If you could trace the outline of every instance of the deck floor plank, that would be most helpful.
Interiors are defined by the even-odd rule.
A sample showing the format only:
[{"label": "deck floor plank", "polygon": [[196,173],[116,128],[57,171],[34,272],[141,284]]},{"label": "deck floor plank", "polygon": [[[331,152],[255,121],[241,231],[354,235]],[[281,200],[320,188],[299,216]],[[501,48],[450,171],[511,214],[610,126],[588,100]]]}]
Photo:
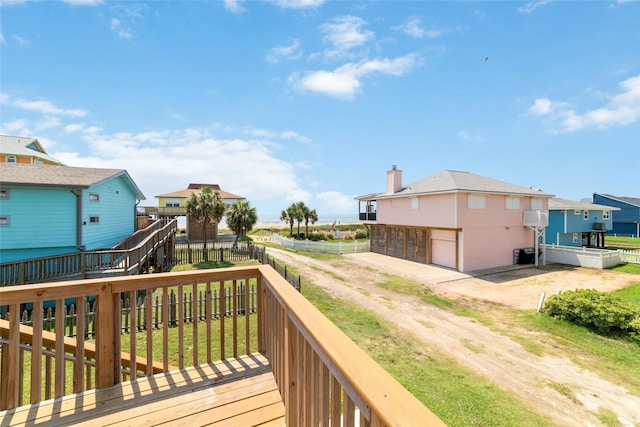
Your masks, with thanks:
[{"label": "deck floor plank", "polygon": [[268,362],[262,354],[256,353],[237,358],[137,379],[104,389],[88,391],[17,408],[12,410],[0,412],[0,426],[29,425],[65,426],[70,425],[104,426],[111,425],[187,425],[191,427],[208,425],[224,419],[224,425],[257,425],[265,423],[272,425],[284,425],[284,407]]}]

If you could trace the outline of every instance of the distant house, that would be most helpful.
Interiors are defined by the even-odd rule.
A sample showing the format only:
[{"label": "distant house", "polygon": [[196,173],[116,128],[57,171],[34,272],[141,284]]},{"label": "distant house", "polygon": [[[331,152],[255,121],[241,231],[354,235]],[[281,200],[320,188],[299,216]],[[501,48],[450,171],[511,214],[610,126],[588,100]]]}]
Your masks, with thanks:
[{"label": "distant house", "polygon": [[17,137],[0,135],[0,163],[24,164],[45,165],[63,165],[60,161],[48,155],[38,140],[33,138]]},{"label": "distant house", "polygon": [[[186,189],[155,196],[158,200],[158,215],[166,217],[186,216],[186,204],[187,200],[191,195],[200,193],[203,187],[207,187],[219,193],[227,208],[240,200],[244,200],[245,198],[226,191],[222,190],[218,184],[205,184],[191,183]],[[195,218],[188,217],[186,222],[187,230],[187,238],[194,240],[203,240],[203,235],[202,224],[198,224]],[[207,236],[210,237],[217,235],[217,224],[211,224],[207,226]]]},{"label": "distant house", "polygon": [[546,243],[567,246],[605,247],[605,234],[612,226],[614,216],[611,211],[617,211],[621,209],[608,206],[556,198],[550,198],[549,203],[549,224],[546,230]]},{"label": "distant house", "polygon": [[135,232],[136,216],[136,204],[145,197],[125,170],[0,163],[0,262],[4,262],[90,250],[109,248]]},{"label": "distant house", "polygon": [[612,228],[606,233],[609,235],[640,237],[640,198],[628,197],[619,197],[608,194],[600,193],[593,193],[593,202],[604,205],[618,208],[621,210],[615,213]]},{"label": "distant house", "polygon": [[519,261],[515,258],[522,249],[534,247],[536,239],[547,224],[548,199],[553,195],[537,190],[523,187],[470,173],[448,170],[407,185],[402,185],[402,172],[394,166],[387,174],[387,188],[385,192],[358,197],[360,220],[370,227],[371,251],[387,255],[424,263],[440,265],[462,271],[470,271],[509,265]]}]

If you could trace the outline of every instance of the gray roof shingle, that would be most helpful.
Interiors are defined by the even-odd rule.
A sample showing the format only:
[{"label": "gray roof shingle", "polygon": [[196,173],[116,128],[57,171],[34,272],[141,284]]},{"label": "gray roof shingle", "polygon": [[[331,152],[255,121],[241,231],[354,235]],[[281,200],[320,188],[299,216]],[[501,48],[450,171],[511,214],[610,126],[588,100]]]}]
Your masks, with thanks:
[{"label": "gray roof shingle", "polygon": [[404,186],[396,193],[379,193],[376,198],[385,198],[402,197],[427,194],[436,194],[456,192],[465,192],[495,194],[502,194],[526,196],[550,197],[554,195],[536,189],[523,187],[494,179],[467,172],[446,170],[437,174],[409,184]]},{"label": "gray roof shingle", "polygon": [[109,169],[43,165],[28,165],[0,163],[0,185],[28,186],[47,187],[62,187],[89,188],[106,180],[122,175],[126,177],[131,184],[133,190],[137,195],[140,200],[145,198],[125,169]]}]

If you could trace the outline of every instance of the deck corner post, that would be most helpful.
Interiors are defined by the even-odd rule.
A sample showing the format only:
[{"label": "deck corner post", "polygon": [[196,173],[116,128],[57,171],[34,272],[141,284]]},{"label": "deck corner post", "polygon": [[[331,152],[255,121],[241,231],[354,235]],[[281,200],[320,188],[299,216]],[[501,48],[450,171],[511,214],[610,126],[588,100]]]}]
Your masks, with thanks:
[{"label": "deck corner post", "polygon": [[111,283],[105,283],[100,288],[97,297],[97,316],[96,353],[96,388],[102,388],[111,386],[118,382],[120,376],[115,373],[119,371],[119,364],[116,363],[119,355],[116,354],[116,344],[115,346],[116,333],[120,327],[120,321],[119,316],[115,315],[118,305],[115,301],[118,295],[112,295],[112,287]]}]

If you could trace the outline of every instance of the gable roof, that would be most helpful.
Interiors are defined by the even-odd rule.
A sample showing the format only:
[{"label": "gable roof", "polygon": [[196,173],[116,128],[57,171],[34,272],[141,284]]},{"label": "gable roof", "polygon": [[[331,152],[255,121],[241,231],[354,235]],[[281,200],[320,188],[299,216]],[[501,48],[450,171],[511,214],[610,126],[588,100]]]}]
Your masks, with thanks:
[{"label": "gable roof", "polygon": [[209,187],[213,191],[218,191],[223,199],[244,199],[244,197],[233,194],[222,190],[218,184],[198,184],[190,183],[187,189],[177,191],[163,194],[155,196],[157,198],[163,197],[166,198],[186,198],[190,197],[193,193],[199,193],[203,187]]},{"label": "gable roof", "polygon": [[107,180],[122,176],[128,180],[133,191],[138,199],[145,200],[145,197],[126,171],[121,169],[111,169],[91,168],[73,167],[58,165],[54,166],[14,164],[0,163],[0,185],[9,186],[61,187],[86,189],[99,184]]},{"label": "gable roof", "polygon": [[640,207],[640,198],[628,197],[619,197],[608,194],[602,193],[593,193],[613,200],[614,200],[622,202],[633,206]]},{"label": "gable roof", "polygon": [[591,203],[574,201],[566,199],[558,198],[550,198],[548,204],[548,209],[551,210],[598,210],[598,211],[607,210],[613,211],[614,210],[620,210],[619,208],[602,205]]},{"label": "gable roof", "polygon": [[7,155],[12,155],[29,157],[33,157],[51,162],[57,164],[62,164],[60,161],[47,154],[42,146],[37,139],[33,138],[18,137],[10,136],[0,135],[0,153]]},{"label": "gable roof", "polygon": [[380,193],[376,195],[368,195],[357,198],[361,200],[370,199],[374,196],[379,199],[435,194],[440,194],[460,192],[471,193],[499,194],[519,196],[552,197],[552,194],[545,193],[540,190],[524,187],[467,172],[459,171],[446,170],[442,172],[404,186],[398,191],[394,193]]}]

